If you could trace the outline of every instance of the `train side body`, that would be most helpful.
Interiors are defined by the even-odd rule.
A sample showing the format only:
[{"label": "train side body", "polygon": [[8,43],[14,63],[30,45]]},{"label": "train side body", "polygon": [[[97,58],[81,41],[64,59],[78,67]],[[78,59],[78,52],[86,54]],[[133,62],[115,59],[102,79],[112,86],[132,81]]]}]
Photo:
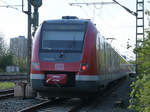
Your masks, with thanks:
[{"label": "train side body", "polygon": [[31,84],[34,90],[38,91],[41,94],[45,96],[52,97],[60,96],[63,97],[75,96],[86,95],[90,92],[96,92],[100,86],[105,85],[124,76],[128,74],[129,71],[127,66],[127,62],[111,47],[99,33],[96,28],[94,24],[92,24],[89,20],[71,19],[63,19],[61,20],[51,20],[43,22],[36,32],[33,45],[31,67]]}]

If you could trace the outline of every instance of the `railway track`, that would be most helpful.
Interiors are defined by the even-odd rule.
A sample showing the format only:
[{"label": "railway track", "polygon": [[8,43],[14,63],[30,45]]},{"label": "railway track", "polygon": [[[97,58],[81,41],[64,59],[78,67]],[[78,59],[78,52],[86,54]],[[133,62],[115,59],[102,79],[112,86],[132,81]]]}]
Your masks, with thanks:
[{"label": "railway track", "polygon": [[0,81],[11,81],[22,80],[26,80],[27,79],[27,75],[22,75],[24,74],[18,75],[14,75],[8,74],[10,75],[0,75]]},{"label": "railway track", "polygon": [[100,92],[95,95],[96,96],[92,97],[91,98],[86,100],[80,99],[78,101],[74,100],[74,101],[71,99],[59,99],[51,100],[47,100],[41,103],[34,105],[30,107],[25,108],[17,112],[36,112],[34,111],[38,112],[57,111],[59,111],[61,107],[62,108],[61,112],[78,112],[83,109],[84,107],[86,111],[87,109],[87,112],[93,111],[91,110],[97,106],[95,105],[98,105],[97,101],[98,102],[102,102],[103,98],[103,96],[106,96],[112,93],[114,89],[118,88],[120,83],[123,79],[119,80],[119,81],[112,84],[107,87]]},{"label": "railway track", "polygon": [[0,91],[0,99],[4,99],[9,98],[14,96],[14,90],[12,89],[8,89],[10,90],[6,90]]},{"label": "railway track", "polygon": [[83,107],[89,103],[87,102],[91,102],[88,100],[79,99],[77,100],[72,101],[74,100],[67,98],[69,99],[63,99],[59,98],[59,99],[52,100],[48,100],[41,102],[43,103],[36,104],[32,106],[28,107],[18,111],[16,112],[36,112],[34,111],[39,112],[41,112],[50,111],[48,110],[53,111],[57,111],[57,110],[59,111],[58,107],[59,109],[60,107],[64,109],[65,110],[60,110],[63,112],[63,111],[66,112],[77,112]]},{"label": "railway track", "polygon": [[41,102],[43,103],[36,104],[32,106],[28,107],[18,111],[19,112],[34,112],[39,109],[44,108],[45,108],[51,105],[56,104],[61,101],[63,100],[61,99],[56,99],[52,100],[48,100]]}]

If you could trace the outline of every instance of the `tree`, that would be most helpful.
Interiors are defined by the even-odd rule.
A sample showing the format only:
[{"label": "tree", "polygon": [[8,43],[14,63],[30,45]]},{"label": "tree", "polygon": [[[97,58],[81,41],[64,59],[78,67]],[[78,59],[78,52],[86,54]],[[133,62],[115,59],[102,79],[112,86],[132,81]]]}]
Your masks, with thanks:
[{"label": "tree", "polygon": [[[133,111],[142,112],[150,112],[150,24],[149,23],[149,28],[147,29],[146,30],[146,38],[143,44],[139,47],[135,49],[135,53],[136,51],[138,54],[138,76],[136,77],[136,81],[132,83],[132,90],[130,94],[131,99],[130,100],[130,104],[129,108],[135,110]],[[149,17],[150,15],[150,11],[146,11],[146,13]]]},{"label": "tree", "polygon": [[14,64],[13,63],[13,56],[10,52],[9,49],[6,48],[6,45],[4,41],[3,37],[0,37],[0,69],[1,73],[3,71],[5,71],[6,66]]}]

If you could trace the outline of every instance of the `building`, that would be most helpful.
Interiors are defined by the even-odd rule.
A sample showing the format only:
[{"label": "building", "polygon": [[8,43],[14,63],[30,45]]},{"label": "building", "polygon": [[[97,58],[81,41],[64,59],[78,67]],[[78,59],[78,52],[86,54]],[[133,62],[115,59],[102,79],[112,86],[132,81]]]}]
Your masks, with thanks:
[{"label": "building", "polygon": [[18,57],[22,57],[23,58],[27,57],[27,38],[26,40],[25,36],[18,36],[20,37],[11,38],[10,41],[10,51],[15,55]]}]

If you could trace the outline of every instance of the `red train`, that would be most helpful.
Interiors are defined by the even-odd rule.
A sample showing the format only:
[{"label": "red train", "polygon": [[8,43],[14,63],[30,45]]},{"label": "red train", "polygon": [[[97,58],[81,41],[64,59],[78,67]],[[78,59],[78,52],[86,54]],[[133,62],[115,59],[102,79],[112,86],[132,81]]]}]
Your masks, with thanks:
[{"label": "red train", "polygon": [[97,91],[101,87],[106,85],[113,81],[118,79],[127,75],[132,71],[126,60],[113,49],[110,44],[106,42],[104,37],[98,32],[94,24],[89,20],[79,19],[75,17],[66,16],[61,19],[57,20],[52,20],[44,21],[41,25],[36,32],[34,39],[32,54],[31,67],[31,74],[30,78],[33,89],[40,93],[41,95],[49,97],[53,97],[60,96],[58,97],[79,96],[84,96]]}]

